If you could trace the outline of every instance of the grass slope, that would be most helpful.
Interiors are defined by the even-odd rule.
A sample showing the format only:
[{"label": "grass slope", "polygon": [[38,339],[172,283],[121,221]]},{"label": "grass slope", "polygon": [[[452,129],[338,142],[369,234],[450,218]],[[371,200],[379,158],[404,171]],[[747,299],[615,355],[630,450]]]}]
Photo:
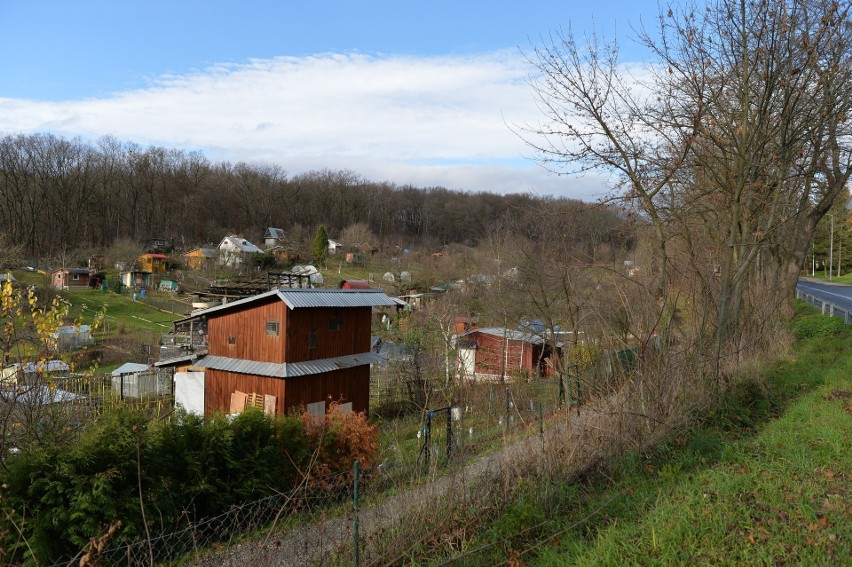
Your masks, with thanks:
[{"label": "grass slope", "polygon": [[486,530],[464,546],[471,551],[443,560],[447,563],[471,565],[620,565],[719,564],[773,565],[778,564],[841,564],[852,556],[852,330],[824,316],[800,314],[794,330],[800,339],[795,360],[783,362],[768,370],[765,383],[748,383],[726,397],[719,412],[700,427],[642,455],[631,455],[613,460],[605,469],[573,483],[537,482],[519,490],[519,496]]},{"label": "grass slope", "polygon": [[848,444],[852,434],[849,398],[843,398],[838,392],[852,393],[852,380],[838,379],[803,398],[789,409],[783,417],[769,424],[757,437],[727,446],[720,462],[708,469],[682,475],[676,466],[657,470],[663,480],[657,488],[656,497],[642,516],[624,523],[614,522],[588,540],[562,539],[558,545],[543,552],[536,563],[546,565],[622,565],[698,563],[772,564],[785,563],[828,564],[852,555],[849,538],[852,531],[849,479],[852,471],[852,453]]},{"label": "grass slope", "polygon": [[182,316],[159,310],[139,301],[135,301],[129,296],[120,295],[107,291],[87,289],[64,292],[65,296],[72,306],[72,312],[81,314],[85,323],[92,319],[97,313],[104,309],[107,321],[111,324],[123,326],[128,330],[150,331],[161,334],[169,331],[172,327],[172,322]]}]

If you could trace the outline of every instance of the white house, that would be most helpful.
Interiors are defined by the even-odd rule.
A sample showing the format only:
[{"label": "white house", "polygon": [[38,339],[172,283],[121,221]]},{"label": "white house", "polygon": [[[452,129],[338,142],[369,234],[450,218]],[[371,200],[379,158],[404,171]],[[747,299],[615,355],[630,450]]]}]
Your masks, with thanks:
[{"label": "white house", "polygon": [[250,263],[250,259],[253,254],[263,252],[260,248],[247,240],[236,235],[230,235],[223,238],[218,247],[219,254],[218,261],[223,266],[234,268],[238,268]]},{"label": "white house", "polygon": [[264,235],[264,242],[267,249],[274,246],[283,245],[285,236],[283,229],[271,227],[268,227]]}]

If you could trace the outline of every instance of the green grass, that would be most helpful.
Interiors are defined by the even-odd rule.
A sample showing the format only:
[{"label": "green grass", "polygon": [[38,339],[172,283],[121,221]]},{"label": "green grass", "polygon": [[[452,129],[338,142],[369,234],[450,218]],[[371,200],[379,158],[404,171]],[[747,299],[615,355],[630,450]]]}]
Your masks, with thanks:
[{"label": "green grass", "polygon": [[[613,459],[606,467],[575,482],[535,481],[518,488],[517,496],[498,517],[462,546],[465,551],[443,560],[466,565],[497,565],[515,557],[529,565],[553,565],[786,564],[841,564],[852,555],[852,450],[852,329],[811,323],[804,324],[810,331],[799,343],[795,360],[778,363],[768,370],[765,385],[748,382],[725,397],[717,414],[708,417],[704,426],[670,440],[648,453]],[[796,306],[800,316],[794,330],[818,315],[806,314],[802,305]]]},{"label": "green grass", "polygon": [[41,286],[46,286],[50,284],[50,275],[45,273],[37,272],[31,272],[23,270],[13,270],[12,274],[15,278],[18,285],[27,287],[32,285]]},{"label": "green grass", "polygon": [[64,292],[63,296],[71,303],[73,314],[81,316],[84,322],[91,321],[97,313],[105,309],[107,323],[110,328],[123,329],[128,332],[139,331],[144,331],[164,334],[172,328],[172,322],[181,316],[170,313],[164,312],[138,301],[133,301],[131,296],[119,295],[109,291],[87,289]]},{"label": "green grass", "polygon": [[[852,272],[844,274],[838,277],[835,269],[835,275],[831,279],[832,282],[852,285]],[[828,274],[824,271],[817,271],[814,275],[806,274],[805,277],[822,280],[829,281]]]}]

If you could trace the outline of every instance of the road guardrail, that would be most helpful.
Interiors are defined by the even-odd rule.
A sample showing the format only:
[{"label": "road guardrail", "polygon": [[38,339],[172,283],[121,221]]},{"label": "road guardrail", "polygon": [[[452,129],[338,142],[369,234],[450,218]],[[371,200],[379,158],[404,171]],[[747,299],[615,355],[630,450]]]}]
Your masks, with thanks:
[{"label": "road guardrail", "polygon": [[846,324],[852,324],[852,308],[845,307],[803,291],[797,288],[796,291],[796,298],[805,301],[825,314],[836,317],[841,317]]}]

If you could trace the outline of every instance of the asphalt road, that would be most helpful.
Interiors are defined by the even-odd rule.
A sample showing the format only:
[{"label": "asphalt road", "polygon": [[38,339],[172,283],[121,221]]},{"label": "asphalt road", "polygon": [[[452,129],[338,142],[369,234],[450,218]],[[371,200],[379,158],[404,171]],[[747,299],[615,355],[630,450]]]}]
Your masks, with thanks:
[{"label": "asphalt road", "polygon": [[836,284],[807,279],[800,279],[797,285],[797,289],[801,291],[821,299],[825,301],[833,303],[846,309],[852,310],[852,286],[843,284]]}]

